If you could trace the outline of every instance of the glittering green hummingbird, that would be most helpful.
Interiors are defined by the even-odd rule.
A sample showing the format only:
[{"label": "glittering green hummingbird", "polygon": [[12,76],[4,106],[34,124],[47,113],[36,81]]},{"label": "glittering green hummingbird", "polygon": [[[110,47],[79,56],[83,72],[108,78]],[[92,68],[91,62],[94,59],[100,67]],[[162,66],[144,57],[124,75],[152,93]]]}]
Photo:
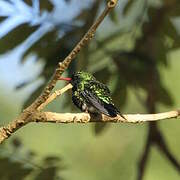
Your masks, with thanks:
[{"label": "glittering green hummingbird", "polygon": [[112,99],[110,95],[110,91],[107,86],[95,79],[95,77],[89,73],[81,71],[78,72],[72,75],[72,78],[60,78],[60,80],[64,80],[69,81],[73,85],[72,92],[72,100],[75,105],[82,111],[84,112],[95,113],[101,113],[111,117],[114,117],[118,115],[118,114],[125,119],[123,115],[121,115],[119,111],[114,105],[112,101]]}]

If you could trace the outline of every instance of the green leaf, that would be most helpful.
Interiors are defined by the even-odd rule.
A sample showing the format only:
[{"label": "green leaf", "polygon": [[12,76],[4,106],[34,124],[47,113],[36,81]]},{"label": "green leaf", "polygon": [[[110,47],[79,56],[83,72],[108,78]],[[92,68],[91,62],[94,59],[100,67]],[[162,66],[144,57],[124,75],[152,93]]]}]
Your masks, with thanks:
[{"label": "green leaf", "polygon": [[118,15],[115,9],[113,9],[110,13],[109,15],[111,16],[109,16],[111,20],[114,24],[118,24],[119,21],[118,16]]},{"label": "green leaf", "polygon": [[126,4],[123,10],[123,15],[127,15],[127,14],[133,5],[135,1],[133,0],[129,0]]},{"label": "green leaf", "polygon": [[180,1],[178,1],[175,3],[174,4],[173,8],[171,8],[170,12],[168,14],[172,17],[176,17],[180,16]]},{"label": "green leaf", "polygon": [[180,37],[175,26],[174,26],[172,22],[169,18],[165,18],[164,26],[162,30],[164,31],[164,33],[175,41],[180,38]]},{"label": "green leaf", "polygon": [[55,180],[57,172],[57,168],[55,167],[50,167],[46,168],[41,171],[40,172],[34,179],[35,180]]},{"label": "green leaf", "polygon": [[5,36],[1,38],[0,43],[0,54],[6,53],[8,51],[14,48],[24,41],[32,32],[36,30],[36,27],[29,27],[29,25],[25,24],[22,25],[14,29]]},{"label": "green leaf", "polygon": [[22,180],[33,171],[33,168],[27,167],[29,168],[25,168],[23,163],[19,162],[16,162],[12,161],[7,157],[0,157],[0,179],[7,179]]},{"label": "green leaf", "polygon": [[172,106],[174,103],[173,99],[167,89],[165,89],[161,84],[158,90],[157,98],[159,102],[167,106]]},{"label": "green leaf", "polygon": [[121,106],[125,105],[125,103],[127,99],[127,85],[125,81],[120,77],[118,77],[118,81],[116,85],[116,87],[112,95],[112,97],[113,101],[118,108],[123,107]]}]

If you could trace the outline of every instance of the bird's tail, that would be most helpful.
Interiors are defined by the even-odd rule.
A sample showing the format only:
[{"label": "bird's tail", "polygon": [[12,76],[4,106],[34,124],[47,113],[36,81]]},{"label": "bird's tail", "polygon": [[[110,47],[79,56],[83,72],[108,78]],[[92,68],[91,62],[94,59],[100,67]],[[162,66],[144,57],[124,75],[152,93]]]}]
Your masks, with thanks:
[{"label": "bird's tail", "polygon": [[119,110],[118,113],[124,120],[127,120],[120,112]]},{"label": "bird's tail", "polygon": [[117,117],[115,116],[120,115],[123,119],[127,120],[116,107],[112,104],[108,104],[106,105],[107,104],[104,105],[106,110],[107,110],[107,114],[105,114],[111,117]]}]

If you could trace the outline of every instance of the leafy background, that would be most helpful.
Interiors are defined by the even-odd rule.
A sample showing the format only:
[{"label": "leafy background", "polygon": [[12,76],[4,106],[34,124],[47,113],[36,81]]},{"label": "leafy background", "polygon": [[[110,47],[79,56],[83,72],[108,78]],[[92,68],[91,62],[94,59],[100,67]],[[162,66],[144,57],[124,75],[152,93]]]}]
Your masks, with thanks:
[{"label": "leafy background", "polygon": [[[164,179],[179,179],[180,166],[178,162],[180,161],[179,153],[180,145],[178,138],[180,134],[178,120],[169,120],[154,124],[140,124],[136,125],[124,124],[101,125],[97,124],[83,125],[31,124],[21,129],[0,147],[0,179],[69,179],[103,180],[110,179],[124,179],[128,180],[141,179],[149,180]],[[117,7],[101,25],[95,37],[87,47],[83,49],[64,75],[69,76],[75,71],[82,69],[91,72],[101,81],[107,84],[111,90],[114,101],[123,113],[150,113],[170,110],[179,107],[180,101],[179,93],[180,89],[179,83],[180,53],[180,2],[176,0],[144,0],[130,1],[120,0]],[[58,62],[65,57],[88,29],[105,5],[106,1],[81,0],[15,0],[0,0],[0,7],[0,94],[0,125],[5,124],[18,115],[22,109],[28,105],[38,96],[52,74]],[[61,99],[57,99],[48,106],[46,110],[58,112],[78,112],[71,102],[71,93],[67,92]],[[63,87],[64,83],[58,83],[57,88]]]}]

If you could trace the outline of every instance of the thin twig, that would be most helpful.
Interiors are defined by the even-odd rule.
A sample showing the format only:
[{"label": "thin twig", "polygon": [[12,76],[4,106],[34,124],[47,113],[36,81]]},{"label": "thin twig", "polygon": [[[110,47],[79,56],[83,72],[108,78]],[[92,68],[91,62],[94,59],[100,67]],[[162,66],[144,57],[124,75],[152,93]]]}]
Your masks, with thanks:
[{"label": "thin twig", "polygon": [[56,98],[61,95],[65,92],[73,87],[72,84],[68,83],[70,84],[67,85],[63,88],[54,92],[55,93],[51,94],[47,100],[36,109],[39,110],[39,111],[45,108],[45,106],[46,106]]}]

